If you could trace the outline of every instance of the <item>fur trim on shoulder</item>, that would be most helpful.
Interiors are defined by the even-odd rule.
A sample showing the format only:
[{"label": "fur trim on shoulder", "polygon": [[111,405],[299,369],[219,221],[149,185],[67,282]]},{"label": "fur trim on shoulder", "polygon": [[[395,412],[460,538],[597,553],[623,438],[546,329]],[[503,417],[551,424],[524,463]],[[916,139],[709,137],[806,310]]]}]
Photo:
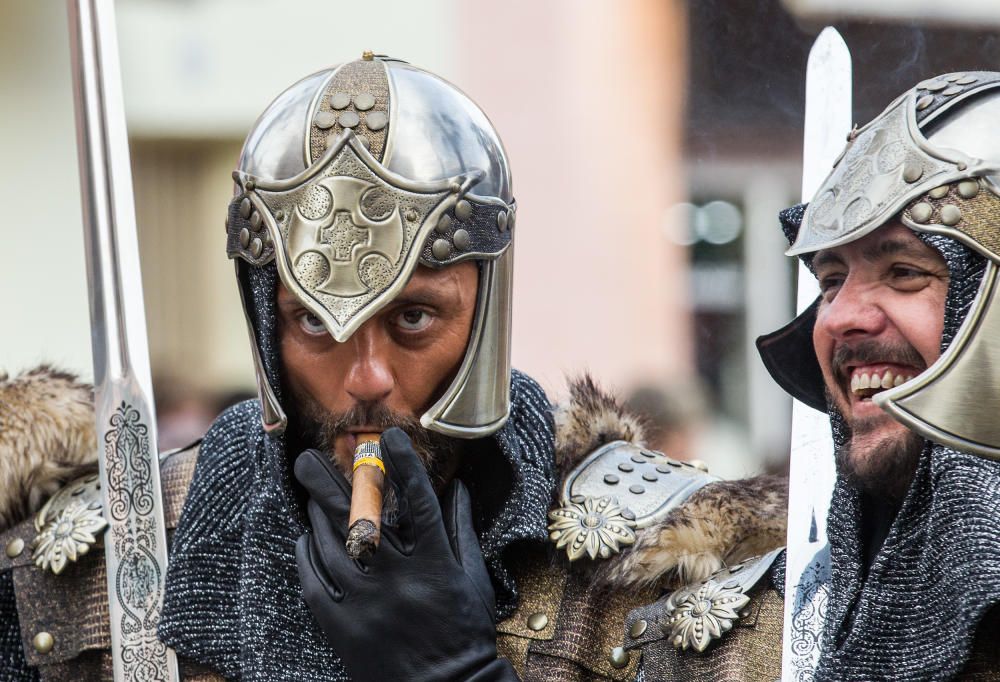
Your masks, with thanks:
[{"label": "fur trim on shoulder", "polygon": [[590,375],[585,374],[569,381],[569,401],[557,406],[554,411],[556,443],[555,455],[560,471],[563,476],[586,456],[604,444],[617,440],[623,440],[642,446],[645,440],[641,418],[626,411],[614,396],[600,388]]},{"label": "fur trim on shoulder", "polygon": [[696,492],[683,504],[671,512],[663,523],[639,531],[634,545],[598,569],[597,580],[619,587],[645,586],[659,583],[674,588],[703,581],[724,565],[731,565],[783,546],[786,540],[788,485],[787,478],[769,475],[735,481],[712,482]]},{"label": "fur trim on shoulder", "polygon": [[6,373],[0,372],[0,532],[17,524],[39,509],[46,500],[68,481],[97,468],[97,447],[95,430],[92,387],[79,381],[74,375],[43,365],[10,379]]}]

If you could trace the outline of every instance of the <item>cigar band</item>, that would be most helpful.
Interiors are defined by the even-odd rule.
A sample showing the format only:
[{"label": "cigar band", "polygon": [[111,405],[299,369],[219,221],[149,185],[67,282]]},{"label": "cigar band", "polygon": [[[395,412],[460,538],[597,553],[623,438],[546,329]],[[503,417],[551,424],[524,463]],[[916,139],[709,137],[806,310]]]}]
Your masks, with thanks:
[{"label": "cigar band", "polygon": [[356,450],[354,457],[352,470],[357,470],[358,466],[365,465],[376,466],[385,474],[385,469],[378,442],[367,442],[359,445]]}]

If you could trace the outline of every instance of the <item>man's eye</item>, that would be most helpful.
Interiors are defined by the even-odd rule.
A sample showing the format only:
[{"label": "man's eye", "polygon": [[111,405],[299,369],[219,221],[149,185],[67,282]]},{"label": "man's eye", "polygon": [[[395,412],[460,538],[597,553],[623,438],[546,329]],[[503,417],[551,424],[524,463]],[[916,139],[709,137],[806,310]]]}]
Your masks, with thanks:
[{"label": "man's eye", "polygon": [[397,317],[397,323],[399,327],[408,332],[421,331],[430,325],[434,318],[427,311],[416,309],[412,309],[401,312]]},{"label": "man's eye", "polygon": [[822,296],[828,300],[833,297],[842,285],[844,281],[844,276],[840,274],[834,275],[827,275],[819,278],[819,286]]},{"label": "man's eye", "polygon": [[925,270],[904,265],[896,265],[891,268],[890,273],[891,280],[894,287],[900,290],[907,291],[914,291],[922,289],[928,285],[932,275]]},{"label": "man's eye", "polygon": [[299,316],[299,323],[302,330],[311,335],[318,335],[325,334],[326,332],[324,325],[313,313],[305,312]]}]

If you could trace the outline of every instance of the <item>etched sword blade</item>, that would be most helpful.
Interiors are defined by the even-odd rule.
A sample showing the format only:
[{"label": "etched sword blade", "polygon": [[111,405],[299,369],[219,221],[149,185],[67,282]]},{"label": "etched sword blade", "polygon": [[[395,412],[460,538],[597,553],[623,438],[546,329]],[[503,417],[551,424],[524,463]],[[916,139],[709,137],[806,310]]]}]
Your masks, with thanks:
[{"label": "etched sword blade", "polygon": [[115,680],[178,680],[177,662],[174,654],[155,635],[163,600],[167,554],[159,475],[154,416],[131,179],[112,0],[68,0],[75,104],[90,304],[95,387],[95,404],[104,513],[109,525],[104,538],[107,567],[111,639]]},{"label": "etched sword blade", "polygon": [[[796,400],[793,405],[786,566],[782,674],[783,682],[807,682],[812,680],[819,654],[819,640],[825,615],[830,573],[826,520],[835,478],[833,450],[828,417]],[[809,54],[807,69],[803,159],[802,200],[809,201],[831,170],[851,128],[852,70],[850,53],[840,34],[833,27],[826,27],[817,38]],[[802,312],[820,293],[815,279],[800,261],[798,269],[797,311]]]}]

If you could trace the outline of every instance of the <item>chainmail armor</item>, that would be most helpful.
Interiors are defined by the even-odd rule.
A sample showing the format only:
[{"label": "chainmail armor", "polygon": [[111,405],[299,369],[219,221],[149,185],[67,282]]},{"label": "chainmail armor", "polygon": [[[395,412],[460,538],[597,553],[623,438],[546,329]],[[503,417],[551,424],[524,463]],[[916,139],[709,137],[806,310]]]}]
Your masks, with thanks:
[{"label": "chainmail armor", "polygon": [[[295,491],[284,437],[264,433],[258,401],[247,401],[224,411],[205,436],[184,511],[171,548],[165,603],[159,629],[161,639],[183,656],[211,666],[229,678],[248,680],[300,679],[330,681],[350,679],[302,599],[294,552],[296,540],[306,529],[305,513]],[[510,490],[497,501],[496,479],[482,463],[471,462],[460,472],[472,497],[483,554],[496,590],[498,619],[510,613],[517,603],[517,587],[505,560],[505,552],[519,543],[547,541],[546,514],[555,491],[554,436],[550,405],[538,384],[516,371],[512,375],[510,420],[480,450],[497,450],[511,480]],[[277,274],[273,263],[260,269],[241,265],[240,277],[253,319],[259,350],[273,387],[280,387],[275,302]]]},{"label": "chainmail armor", "polygon": [[5,682],[37,682],[39,675],[37,669],[29,668],[25,659],[15,597],[12,570],[0,572],[0,678]]}]

